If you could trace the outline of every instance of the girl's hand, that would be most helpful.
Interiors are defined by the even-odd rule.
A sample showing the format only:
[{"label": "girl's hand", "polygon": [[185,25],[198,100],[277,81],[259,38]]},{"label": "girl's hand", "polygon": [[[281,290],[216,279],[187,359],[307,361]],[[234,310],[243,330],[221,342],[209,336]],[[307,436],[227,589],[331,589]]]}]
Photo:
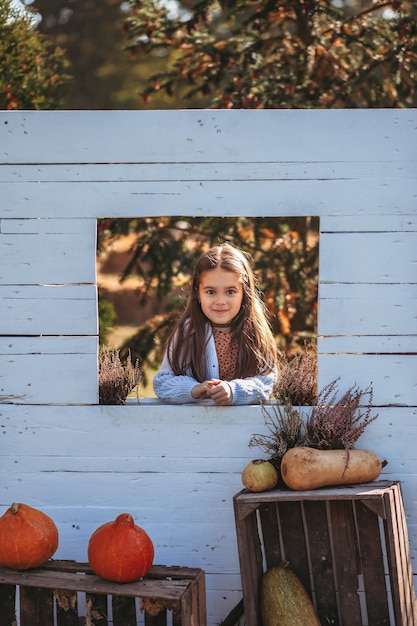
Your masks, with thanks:
[{"label": "girl's hand", "polygon": [[230,387],[227,382],[216,379],[212,379],[203,382],[193,387],[191,394],[194,399],[199,399],[205,397],[210,397],[217,405],[229,405],[232,401],[232,393]]},{"label": "girl's hand", "polygon": [[210,397],[216,404],[221,405],[230,405],[232,401],[232,393],[231,389],[229,385],[226,381],[216,380],[218,379],[213,379],[207,382],[208,384],[207,397]]},{"label": "girl's hand", "polygon": [[208,397],[207,391],[209,390],[209,385],[210,381],[205,381],[196,385],[192,388],[191,394],[194,399],[199,399],[204,397]]}]

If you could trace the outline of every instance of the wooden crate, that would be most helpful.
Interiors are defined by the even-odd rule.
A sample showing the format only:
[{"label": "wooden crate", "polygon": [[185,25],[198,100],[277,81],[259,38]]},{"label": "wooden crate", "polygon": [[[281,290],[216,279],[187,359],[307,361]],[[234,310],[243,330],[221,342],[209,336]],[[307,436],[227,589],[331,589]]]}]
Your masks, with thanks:
[{"label": "wooden crate", "polygon": [[[137,582],[120,584],[105,581],[94,574],[88,565],[71,561],[50,561],[42,567],[22,572],[0,567],[0,626],[12,626],[16,624],[15,607],[16,587],[19,586],[19,600],[20,626],[78,626],[83,623],[89,626],[105,626],[109,623],[108,608],[111,602],[112,625],[117,626],[136,626],[141,612],[145,626],[166,626],[168,617],[171,612],[172,626],[206,626],[205,579],[204,571],[197,568],[154,566],[144,578]],[[79,615],[77,592],[85,592],[85,619]],[[137,598],[141,610],[137,610]]]},{"label": "wooden crate", "polygon": [[400,482],[377,481],[373,483],[298,492],[284,489],[260,493],[251,493],[244,490],[234,496],[234,504],[246,626],[260,626],[259,588],[262,572],[286,559],[299,577],[315,603],[321,624],[340,626],[366,625],[373,626],[411,626],[417,624],[415,594],[410,559],[408,535]]}]

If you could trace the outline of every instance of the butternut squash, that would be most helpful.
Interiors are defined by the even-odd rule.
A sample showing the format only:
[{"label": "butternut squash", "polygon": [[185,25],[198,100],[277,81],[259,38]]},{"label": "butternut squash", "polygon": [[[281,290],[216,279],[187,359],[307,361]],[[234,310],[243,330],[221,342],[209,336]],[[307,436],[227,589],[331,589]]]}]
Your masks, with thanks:
[{"label": "butternut squash", "polygon": [[287,567],[289,562],[285,561],[279,565],[271,568],[262,576],[260,595],[260,603],[262,626],[320,626],[313,604],[303,585],[295,573]]},{"label": "butternut squash", "polygon": [[318,450],[313,448],[300,446],[292,448],[286,452],[282,459],[281,468],[282,479],[288,487],[294,490],[309,490],[327,486],[362,483],[373,481],[380,475],[383,465],[377,454],[371,451],[355,449],[351,450]]}]

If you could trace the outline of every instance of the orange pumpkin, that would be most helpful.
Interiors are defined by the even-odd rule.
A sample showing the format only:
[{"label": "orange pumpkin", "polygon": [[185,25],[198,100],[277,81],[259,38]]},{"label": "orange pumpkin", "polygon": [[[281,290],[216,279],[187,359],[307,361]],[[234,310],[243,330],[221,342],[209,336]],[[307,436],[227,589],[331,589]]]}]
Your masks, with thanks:
[{"label": "orange pumpkin", "polygon": [[58,530],[52,519],[44,513],[25,504],[14,502],[0,519],[0,564],[7,567],[18,570],[24,570],[38,567],[52,557],[58,546]]},{"label": "orange pumpkin", "polygon": [[134,581],[143,577],[151,568],[154,556],[154,547],[152,541],[145,531],[134,523],[133,517],[129,514],[123,513],[118,516],[116,520],[103,524],[91,535],[88,546],[88,558],[90,566],[97,575],[107,580],[120,583]]}]

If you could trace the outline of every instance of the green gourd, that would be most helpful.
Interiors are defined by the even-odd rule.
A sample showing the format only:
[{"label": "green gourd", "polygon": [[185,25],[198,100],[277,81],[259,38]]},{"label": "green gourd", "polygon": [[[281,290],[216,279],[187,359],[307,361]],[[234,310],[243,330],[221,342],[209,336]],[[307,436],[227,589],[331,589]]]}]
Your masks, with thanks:
[{"label": "green gourd", "polygon": [[279,565],[271,568],[263,575],[261,582],[260,602],[262,626],[320,626],[313,604],[303,585],[295,573],[287,567],[289,562],[285,561]]}]

